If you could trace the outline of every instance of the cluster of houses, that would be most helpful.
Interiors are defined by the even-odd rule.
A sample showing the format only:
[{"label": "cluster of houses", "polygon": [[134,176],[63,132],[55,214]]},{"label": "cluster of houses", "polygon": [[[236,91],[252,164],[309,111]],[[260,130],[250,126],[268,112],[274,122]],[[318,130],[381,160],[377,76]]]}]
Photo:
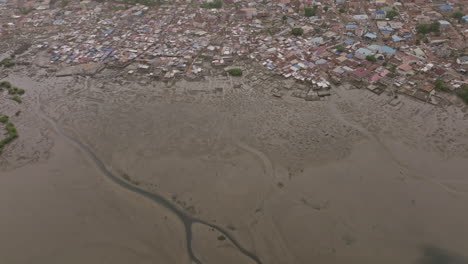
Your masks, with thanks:
[{"label": "cluster of houses", "polygon": [[[467,82],[468,59],[467,55],[468,18],[460,8],[463,4],[463,0],[410,0],[406,1],[386,0],[361,1],[357,0],[254,0],[224,0],[221,8],[202,8],[209,0],[200,0],[198,5],[186,0],[177,0],[170,4],[151,6],[93,2],[87,1],[72,3],[65,7],[52,9],[43,8],[44,4],[26,14],[22,14],[3,8],[1,12],[9,14],[3,18],[0,34],[6,34],[16,30],[48,36],[47,41],[38,44],[37,49],[45,49],[49,52],[51,64],[71,64],[102,63],[124,67],[133,64],[136,69],[170,78],[178,74],[203,74],[207,59],[212,66],[226,66],[238,59],[254,60],[272,72],[284,77],[311,83],[315,87],[326,89],[330,82],[355,81],[367,86],[374,92],[383,91],[378,86],[390,86],[408,90],[414,95],[424,91],[422,99],[427,101],[435,94],[433,82],[442,79],[450,89],[456,89]],[[313,6],[313,14],[306,16],[304,10]],[[292,29],[301,28],[300,34],[292,34]],[[431,31],[421,32],[421,25],[426,26]]]}]

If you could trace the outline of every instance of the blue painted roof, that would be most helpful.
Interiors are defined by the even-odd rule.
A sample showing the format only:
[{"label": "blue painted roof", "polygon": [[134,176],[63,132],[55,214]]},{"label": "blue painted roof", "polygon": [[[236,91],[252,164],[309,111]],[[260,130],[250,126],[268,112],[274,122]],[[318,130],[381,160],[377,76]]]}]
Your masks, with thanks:
[{"label": "blue painted roof", "polygon": [[323,64],[327,62],[325,59],[320,59],[316,61],[316,64]]},{"label": "blue painted roof", "polygon": [[400,37],[396,35],[392,35],[392,39],[394,42],[398,42],[402,40],[402,38],[400,38]]},{"label": "blue painted roof", "polygon": [[396,53],[396,49],[395,51],[394,49],[387,46],[374,45],[370,45],[369,47],[368,45],[368,49],[382,52],[383,53],[392,54]]},{"label": "blue painted roof", "polygon": [[350,25],[346,25],[346,29],[355,29],[359,26],[352,24],[348,24]]},{"label": "blue painted roof", "polygon": [[375,11],[376,14],[385,14],[385,12],[383,11]]},{"label": "blue painted roof", "polygon": [[406,34],[408,35],[405,35],[402,37],[406,38],[410,38],[414,35],[410,34]]},{"label": "blue painted roof", "polygon": [[380,50],[381,52],[389,54],[395,54],[396,52],[396,50],[387,46],[382,46]]},{"label": "blue painted roof", "polygon": [[377,35],[376,35],[372,33],[367,33],[363,36],[365,37],[375,39],[373,38],[377,38]]},{"label": "blue painted roof", "polygon": [[443,5],[438,7],[440,8],[438,9],[443,10],[451,10],[454,8],[452,6],[448,5]]},{"label": "blue painted roof", "polygon": [[462,17],[463,20],[468,21],[468,15],[466,15]]},{"label": "blue painted roof", "polygon": [[362,48],[358,48],[360,49],[356,50],[356,53],[358,53],[366,55],[371,55],[372,53],[372,51],[368,49]]},{"label": "blue painted roof", "polygon": [[347,39],[343,42],[349,45],[354,43],[355,41],[352,39]]}]

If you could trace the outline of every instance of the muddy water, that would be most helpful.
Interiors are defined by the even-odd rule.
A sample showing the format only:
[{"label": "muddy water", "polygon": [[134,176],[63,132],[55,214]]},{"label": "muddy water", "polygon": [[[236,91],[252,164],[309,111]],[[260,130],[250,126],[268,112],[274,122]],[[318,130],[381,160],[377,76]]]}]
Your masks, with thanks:
[{"label": "muddy water", "polygon": [[192,226],[195,224],[201,225],[215,230],[223,235],[243,254],[252,260],[256,263],[260,264],[261,262],[256,255],[244,248],[242,246],[228,231],[223,228],[194,217],[187,214],[176,205],[162,196],[155,193],[149,192],[130,183],[124,179],[113,174],[99,158],[89,147],[73,137],[66,135],[60,127],[58,127],[56,123],[39,110],[38,111],[39,116],[47,121],[59,135],[67,139],[83,152],[86,156],[90,158],[99,171],[107,177],[113,182],[125,189],[145,197],[166,208],[176,215],[183,224],[185,229],[185,233],[186,245],[190,259],[195,263],[200,264],[202,263],[194,254],[192,246]]},{"label": "muddy water", "polygon": [[[116,245],[97,246],[97,242],[64,251],[60,257],[35,251],[28,256],[39,256],[42,264],[53,258],[62,260],[82,252],[98,264],[102,254],[119,255],[123,263],[144,261],[171,263],[297,263],[465,263],[468,250],[467,199],[468,189],[466,149],[466,121],[459,110],[439,111],[407,101],[400,112],[384,106],[385,98],[368,96],[357,91],[340,91],[332,101],[310,105],[295,101],[272,100],[260,94],[233,91],[222,98],[196,97],[183,93],[185,84],[177,84],[172,88],[156,85],[132,87],[106,84],[98,89],[99,80],[92,79],[89,86],[80,85],[60,86],[62,90],[50,83],[40,102],[32,107],[43,106],[49,129],[59,120],[54,131],[59,132],[45,135],[57,142],[51,153],[51,158],[40,164],[45,171],[51,170],[58,162],[53,159],[73,150],[66,167],[86,171],[86,177],[45,177],[47,181],[39,181],[44,176],[34,178],[34,185],[41,187],[60,182],[59,189],[71,185],[62,179],[81,181],[81,187],[97,185],[93,190],[108,189],[101,194],[86,201],[96,201],[96,208],[89,211],[108,210],[107,218],[119,222],[132,216],[140,221],[140,226],[119,226],[129,239],[114,230]],[[2,175],[2,187],[12,190],[3,193],[2,212],[11,211],[2,224],[2,233],[7,233],[7,226],[18,237],[10,247],[33,247],[25,236],[40,229],[23,211],[9,209],[14,200],[14,190],[22,187],[11,180],[19,177],[23,184],[29,183],[33,168],[25,167]],[[28,263],[16,250],[2,254],[11,263]],[[40,216],[51,231],[52,211]],[[41,247],[57,244],[64,237],[56,235]],[[62,217],[65,233],[73,220]],[[69,206],[72,212],[79,211],[81,200]],[[26,205],[41,192],[37,191],[21,203]],[[60,199],[78,200],[63,193],[56,193]],[[99,222],[92,218],[86,223],[99,228]],[[157,231],[147,224],[158,218]],[[108,208],[128,208],[117,214]],[[8,240],[2,237],[0,245],[8,245]],[[18,229],[29,227],[20,237]],[[13,223],[18,217],[23,219],[17,226]],[[145,242],[133,243],[133,237]],[[43,204],[54,205],[48,198]],[[111,205],[97,201],[114,201]],[[83,160],[76,165],[72,160]],[[73,234],[83,227],[78,225]],[[41,208],[40,203],[31,208]],[[113,233],[106,230],[104,236]]]}]

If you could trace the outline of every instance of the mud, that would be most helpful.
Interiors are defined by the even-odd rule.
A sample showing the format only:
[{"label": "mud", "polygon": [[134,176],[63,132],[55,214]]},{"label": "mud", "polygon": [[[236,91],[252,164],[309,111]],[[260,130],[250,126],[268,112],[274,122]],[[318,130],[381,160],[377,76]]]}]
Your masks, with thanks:
[{"label": "mud", "polygon": [[[270,96],[268,81],[217,77],[195,82],[181,80],[167,84],[159,81],[127,82],[108,69],[93,77],[46,77],[40,74],[30,77],[20,72],[9,74],[8,79],[26,91],[21,108],[22,114],[13,118],[21,137],[6,148],[1,158],[1,228],[0,252],[7,263],[48,263],[81,255],[86,263],[108,263],[116,259],[122,263],[189,263],[191,257],[187,250],[186,228],[174,211],[112,184],[78,146],[65,140],[39,115],[38,108],[55,123],[66,137],[74,138],[89,148],[100,161],[121,180],[147,192],[159,195],[190,219],[200,219],[223,230],[225,234],[207,226],[194,225],[192,244],[195,254],[201,263],[256,263],[242,252],[235,244],[265,263],[436,263],[427,245],[449,252],[459,261],[468,250],[468,230],[466,206],[468,191],[468,122],[465,108],[453,106],[440,108],[401,98],[403,104],[399,110],[389,104],[392,98],[384,94],[378,96],[363,90],[337,86],[328,100],[310,103],[286,96],[282,100]],[[1,100],[0,110],[10,115],[19,107]],[[106,239],[113,242],[101,247],[97,245]],[[113,223],[114,228],[102,228],[105,223]],[[42,221],[35,221],[34,214],[40,215]],[[26,238],[35,233],[34,240]],[[57,258],[52,252],[61,252]]]}]

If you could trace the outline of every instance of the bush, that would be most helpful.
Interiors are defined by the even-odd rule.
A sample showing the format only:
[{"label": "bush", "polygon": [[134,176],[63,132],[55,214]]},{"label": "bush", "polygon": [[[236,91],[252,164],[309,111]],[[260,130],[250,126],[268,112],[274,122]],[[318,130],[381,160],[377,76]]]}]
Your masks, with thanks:
[{"label": "bush", "polygon": [[390,18],[388,19],[392,20],[396,17],[400,15],[399,14],[397,11],[393,10],[389,11],[388,11],[386,15],[386,18]]},{"label": "bush", "polygon": [[20,97],[21,96],[15,95],[9,99],[11,99],[11,100],[15,101],[20,104],[22,103],[22,101]]},{"label": "bush", "polygon": [[342,46],[340,45],[336,47],[336,50],[339,52],[344,52],[345,50],[346,49]]},{"label": "bush", "polygon": [[237,68],[233,68],[235,69],[231,69],[227,70],[228,74],[232,76],[242,76],[243,73],[241,69]]},{"label": "bush", "polygon": [[22,95],[26,92],[25,91],[24,89],[17,89],[17,94]]},{"label": "bush", "polygon": [[434,83],[435,87],[437,91],[446,92],[450,92],[450,90],[447,86],[443,80],[436,80]]},{"label": "bush", "polygon": [[433,32],[440,32],[440,23],[436,21],[430,24],[420,24],[416,26],[416,29],[417,33],[425,35],[426,34]]},{"label": "bush", "polygon": [[7,58],[5,60],[4,58],[1,62],[0,60],[0,66],[3,66],[8,68],[11,67],[15,66],[15,62],[11,59]]},{"label": "bush", "polygon": [[466,103],[464,104],[468,104],[468,85],[466,84],[465,83],[462,87],[456,90],[456,94]]},{"label": "bush", "polygon": [[462,21],[462,17],[465,15],[460,11],[457,11],[453,13],[452,12],[451,17],[454,19],[458,20],[459,22]]},{"label": "bush", "polygon": [[7,89],[12,87],[11,83],[7,81],[4,81],[0,82],[0,87],[7,88]]},{"label": "bush", "polygon": [[0,153],[5,145],[9,143],[13,140],[18,137],[17,131],[13,123],[7,123],[6,127],[5,127],[8,133],[8,136],[4,139],[0,141]]},{"label": "bush", "polygon": [[202,8],[213,9],[217,9],[221,8],[223,3],[222,2],[221,0],[215,0],[215,1],[207,3],[201,5]]},{"label": "bush", "polygon": [[368,55],[370,56],[366,56],[366,60],[373,62],[376,62],[377,60],[375,56],[373,55]]},{"label": "bush", "polygon": [[340,8],[339,11],[340,13],[344,13],[347,11],[343,8]]},{"label": "bush", "polygon": [[317,6],[315,6],[311,8],[310,7],[308,8],[304,8],[304,15],[307,17],[311,17],[316,15]]},{"label": "bush", "polygon": [[4,115],[2,116],[0,116],[0,123],[4,123],[3,124],[9,121],[7,120],[9,119],[8,116]]},{"label": "bush", "polygon": [[291,32],[291,34],[295,36],[299,36],[303,35],[303,29],[301,28],[293,28]]},{"label": "bush", "polygon": [[8,93],[12,95],[19,93],[18,92],[18,88],[16,87],[11,87],[8,89]]}]

